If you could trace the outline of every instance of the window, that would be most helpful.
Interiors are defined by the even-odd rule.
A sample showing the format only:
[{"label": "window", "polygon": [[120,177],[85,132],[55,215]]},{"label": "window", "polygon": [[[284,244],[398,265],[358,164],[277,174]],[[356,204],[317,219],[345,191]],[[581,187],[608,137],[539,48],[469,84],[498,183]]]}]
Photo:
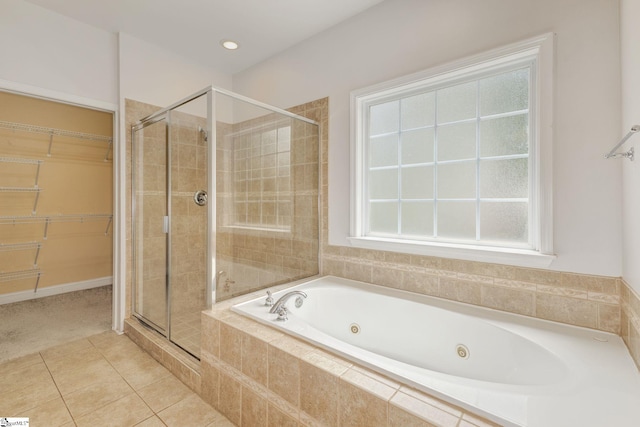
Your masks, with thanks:
[{"label": "window", "polygon": [[[542,126],[539,107],[551,99],[539,85],[549,84],[546,70],[542,70],[541,47],[546,38],[510,47],[445,67],[352,93],[354,128],[354,186],[355,201],[352,214],[352,242],[375,242],[380,249],[395,250],[384,246],[385,242],[405,249],[410,245],[420,253],[447,250],[463,251],[476,250],[523,254],[538,255],[550,252],[550,241],[547,234],[550,218],[543,218],[549,191],[541,173],[542,152],[548,151],[548,142],[541,141]],[[503,261],[499,256],[492,261]]]}]

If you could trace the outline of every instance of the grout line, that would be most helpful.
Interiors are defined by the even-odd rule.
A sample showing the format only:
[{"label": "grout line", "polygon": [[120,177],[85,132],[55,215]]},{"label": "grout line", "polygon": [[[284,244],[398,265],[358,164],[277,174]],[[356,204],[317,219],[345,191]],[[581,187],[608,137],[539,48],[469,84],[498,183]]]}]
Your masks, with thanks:
[{"label": "grout line", "polygon": [[62,394],[54,377],[45,359],[42,354],[42,352],[38,352],[46,368],[57,391],[58,391],[59,397],[62,401],[63,402],[68,413],[71,418],[73,423],[77,426],[76,420],[69,408],[66,400]]}]

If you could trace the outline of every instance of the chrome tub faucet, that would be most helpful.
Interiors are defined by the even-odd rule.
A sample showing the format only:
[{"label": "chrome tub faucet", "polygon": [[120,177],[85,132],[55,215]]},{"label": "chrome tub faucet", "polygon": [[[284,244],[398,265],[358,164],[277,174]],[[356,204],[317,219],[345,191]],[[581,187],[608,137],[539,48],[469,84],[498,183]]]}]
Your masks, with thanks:
[{"label": "chrome tub faucet", "polygon": [[289,298],[295,295],[299,295],[296,301],[296,307],[300,307],[303,302],[303,298],[307,298],[307,294],[304,292],[296,290],[297,291],[291,291],[285,294],[276,301],[274,305],[270,308],[269,313],[274,313],[278,314],[277,320],[285,321],[288,320],[287,315],[288,311],[285,305]]}]

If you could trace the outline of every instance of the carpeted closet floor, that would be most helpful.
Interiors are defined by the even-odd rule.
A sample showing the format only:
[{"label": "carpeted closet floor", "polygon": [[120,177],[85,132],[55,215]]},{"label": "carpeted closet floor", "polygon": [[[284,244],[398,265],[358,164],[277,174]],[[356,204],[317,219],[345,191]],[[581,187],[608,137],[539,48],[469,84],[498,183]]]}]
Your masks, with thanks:
[{"label": "carpeted closet floor", "polygon": [[112,321],[112,285],[9,304],[0,305],[0,363],[22,356],[38,352],[54,346],[94,335],[111,329]]}]

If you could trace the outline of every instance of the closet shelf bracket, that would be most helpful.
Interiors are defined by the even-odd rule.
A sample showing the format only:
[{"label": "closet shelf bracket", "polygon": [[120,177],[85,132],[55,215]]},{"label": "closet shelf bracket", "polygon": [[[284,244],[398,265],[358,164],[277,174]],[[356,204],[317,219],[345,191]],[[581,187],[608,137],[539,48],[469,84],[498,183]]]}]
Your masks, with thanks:
[{"label": "closet shelf bracket", "polygon": [[0,272],[0,282],[5,282],[35,278],[36,278],[34,289],[34,293],[36,293],[39,285],[39,281],[41,277],[42,273],[39,269],[32,269],[28,270],[25,270],[9,272]]},{"label": "closet shelf bracket", "polygon": [[19,251],[35,250],[34,262],[33,263],[34,268],[36,268],[38,260],[41,247],[41,243],[37,242],[28,242],[26,243],[0,244],[0,252]]},{"label": "closet shelf bracket", "polygon": [[36,194],[32,211],[32,215],[36,214],[39,197],[39,195],[42,190],[37,185],[33,187],[0,187],[0,192],[34,192]]}]

